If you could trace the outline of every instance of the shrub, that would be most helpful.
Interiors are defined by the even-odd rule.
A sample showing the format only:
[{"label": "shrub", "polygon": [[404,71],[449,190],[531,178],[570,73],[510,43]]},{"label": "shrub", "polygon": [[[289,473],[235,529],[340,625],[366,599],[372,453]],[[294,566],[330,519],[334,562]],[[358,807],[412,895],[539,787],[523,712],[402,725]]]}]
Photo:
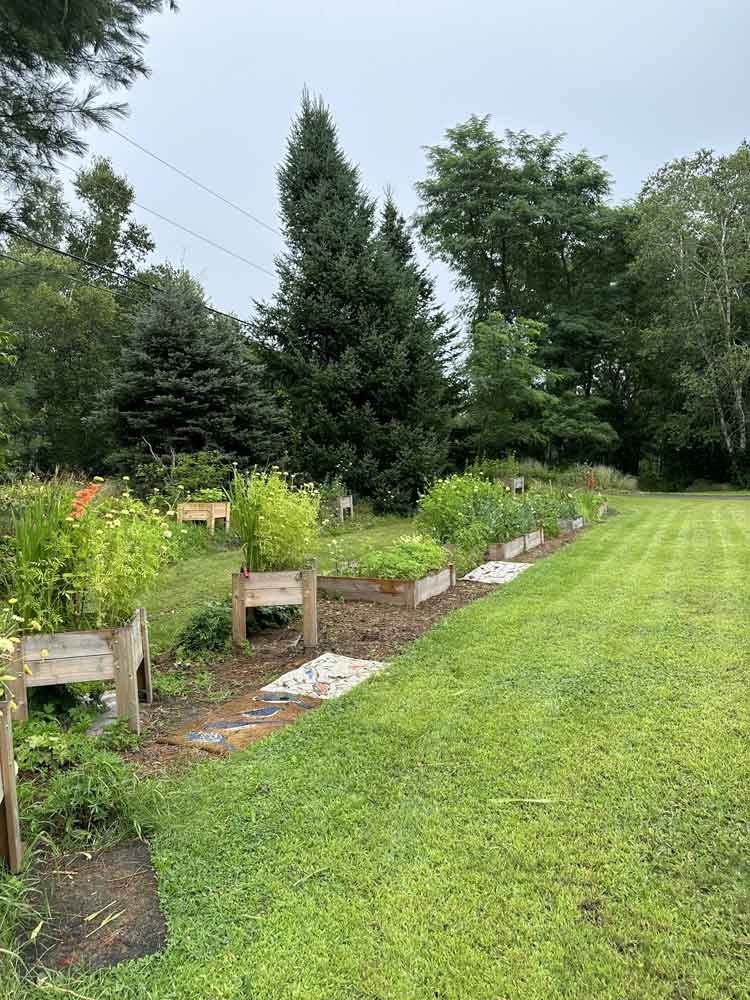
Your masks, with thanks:
[{"label": "shrub", "polygon": [[319,538],[320,495],[310,483],[298,488],[290,484],[286,475],[274,469],[269,472],[253,471],[246,475],[235,473],[229,493],[232,509],[232,520],[243,549],[247,568],[254,571],[282,570],[299,568],[310,554],[315,551]]},{"label": "shrub", "polygon": [[232,619],[230,606],[226,603],[210,602],[194,612],[178,633],[175,644],[178,662],[189,663],[203,659],[207,654],[227,652],[229,648],[232,634]]},{"label": "shrub", "polygon": [[386,579],[417,579],[442,569],[450,563],[450,555],[445,549],[432,539],[423,535],[402,536],[392,544],[383,549],[370,552],[361,559],[358,566],[358,576]]},{"label": "shrub", "polygon": [[5,588],[17,601],[18,612],[28,628],[45,631],[120,625],[131,616],[139,595],[155,581],[161,566],[171,554],[174,534],[164,509],[148,506],[134,497],[127,487],[120,496],[101,495],[97,482],[74,491],[70,483],[54,480],[45,485],[14,518],[14,535],[6,571]]}]

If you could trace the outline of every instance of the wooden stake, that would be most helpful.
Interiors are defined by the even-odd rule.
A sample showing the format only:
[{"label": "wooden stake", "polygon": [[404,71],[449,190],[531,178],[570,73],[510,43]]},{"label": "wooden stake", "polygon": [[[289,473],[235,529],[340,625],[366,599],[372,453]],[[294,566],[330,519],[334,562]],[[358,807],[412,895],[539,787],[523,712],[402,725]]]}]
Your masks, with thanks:
[{"label": "wooden stake", "polygon": [[303,571],[303,642],[305,648],[315,648],[318,643],[317,604],[317,573],[316,564],[314,559],[310,566]]},{"label": "wooden stake", "polygon": [[23,853],[20,831],[16,784],[16,773],[13,749],[11,713],[8,701],[0,701],[0,711],[3,715],[0,719],[0,778],[3,796],[0,805],[0,853],[5,859],[12,873],[18,873],[21,869]]},{"label": "wooden stake", "polygon": [[241,578],[240,574],[233,574],[232,579],[232,611],[233,633],[233,643],[235,651],[239,651],[247,636],[246,627],[246,612],[241,590]]}]

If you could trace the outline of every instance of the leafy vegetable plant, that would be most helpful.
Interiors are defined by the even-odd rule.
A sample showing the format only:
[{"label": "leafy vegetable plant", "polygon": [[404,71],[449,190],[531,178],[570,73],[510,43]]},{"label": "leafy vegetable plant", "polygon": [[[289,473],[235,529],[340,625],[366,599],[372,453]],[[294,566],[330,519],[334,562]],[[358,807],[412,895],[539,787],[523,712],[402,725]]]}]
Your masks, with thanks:
[{"label": "leafy vegetable plant", "polygon": [[417,579],[438,571],[448,565],[451,560],[449,553],[433,539],[423,535],[402,536],[392,544],[383,549],[370,552],[361,559],[358,565],[358,576],[385,579]]}]

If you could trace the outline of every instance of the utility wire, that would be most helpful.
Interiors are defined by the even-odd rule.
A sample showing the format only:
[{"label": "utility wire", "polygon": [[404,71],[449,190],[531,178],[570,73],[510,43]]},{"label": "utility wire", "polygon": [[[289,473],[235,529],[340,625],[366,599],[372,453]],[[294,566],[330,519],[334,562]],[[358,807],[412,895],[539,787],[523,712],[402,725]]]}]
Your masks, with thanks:
[{"label": "utility wire", "polygon": [[[8,227],[8,232],[12,235],[45,250],[73,260],[79,263],[108,272],[124,280],[140,286],[152,291],[162,293],[166,291],[162,286],[155,285],[138,278],[128,275],[108,265],[97,263],[67,251],[62,250],[19,231],[14,228]],[[209,306],[204,303],[203,308],[213,314],[246,326],[252,326],[250,322]]]},{"label": "utility wire", "polygon": [[[27,261],[0,250],[0,257],[37,272],[45,272],[49,274],[54,274],[62,280],[70,280],[88,288],[102,288],[106,289],[106,286],[100,285],[66,272],[58,271],[49,265],[41,264],[37,262]],[[117,295],[123,297],[136,304],[143,305],[142,301],[132,296],[118,290]]]},{"label": "utility wire", "polygon": [[[274,273],[252,261],[172,219],[134,200],[132,204],[190,235],[199,239],[211,246],[271,277],[275,277]],[[75,174],[77,171],[70,165],[60,161],[59,165]]]},{"label": "utility wire", "polygon": [[178,167],[154,153],[125,134],[110,125],[107,130],[112,132],[133,146],[211,195],[238,211],[259,225],[278,236],[282,236],[278,230],[216,191],[196,179]]}]

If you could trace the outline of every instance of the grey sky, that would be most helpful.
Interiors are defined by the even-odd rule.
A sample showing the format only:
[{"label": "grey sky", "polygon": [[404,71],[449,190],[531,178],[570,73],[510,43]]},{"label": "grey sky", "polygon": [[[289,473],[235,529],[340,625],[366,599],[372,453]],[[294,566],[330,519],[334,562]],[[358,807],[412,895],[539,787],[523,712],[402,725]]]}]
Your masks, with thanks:
[{"label": "grey sky", "polygon": [[[399,0],[326,0],[278,0],[270,5],[231,0],[181,0],[180,14],[153,17],[147,25],[151,38],[146,54],[153,75],[129,92],[130,118],[118,128],[273,225],[277,223],[275,171],[305,83],[331,105],[346,153],[360,165],[365,185],[377,196],[390,184],[403,211],[410,215],[416,206],[414,182],[425,174],[423,146],[441,141],[445,129],[473,114],[492,114],[495,129],[567,132],[569,147],[606,155],[618,199],[634,196],[644,177],[665,161],[704,146],[728,151],[749,134],[747,48],[750,8],[745,0],[516,0]],[[271,270],[281,240],[167,170],[113,134],[91,133],[91,152],[106,153],[134,184],[139,201]],[[253,297],[267,297],[275,281],[139,210],[157,240],[156,258],[182,263],[202,279],[215,306],[250,316]],[[443,271],[438,285],[443,299],[452,302],[450,277]]]}]

